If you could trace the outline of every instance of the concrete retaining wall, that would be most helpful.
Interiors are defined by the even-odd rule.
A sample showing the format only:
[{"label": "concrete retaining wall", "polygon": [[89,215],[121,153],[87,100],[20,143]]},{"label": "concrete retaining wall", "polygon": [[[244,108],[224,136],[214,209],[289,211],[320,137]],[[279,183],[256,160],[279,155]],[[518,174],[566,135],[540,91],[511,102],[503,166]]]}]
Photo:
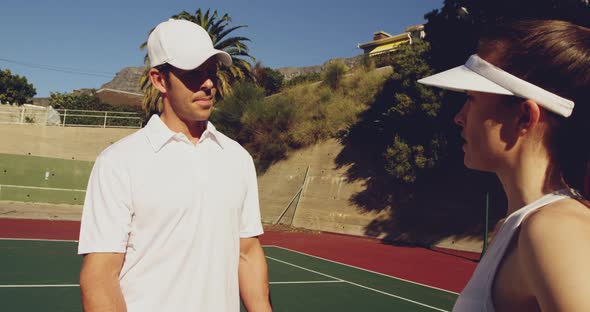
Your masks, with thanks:
[{"label": "concrete retaining wall", "polygon": [[[347,168],[335,168],[334,159],[343,147],[334,139],[322,143],[295,153],[288,159],[275,164],[264,174],[259,177],[260,198],[262,215],[265,223],[273,223],[303,184],[306,169],[309,165],[309,174],[296,212],[294,211],[296,200],[288,212],[293,218],[292,225],[300,227],[359,235],[363,235],[365,225],[375,218],[375,214],[362,214],[348,201],[351,195],[363,189],[362,182],[347,183],[344,174]],[[94,161],[98,154],[112,143],[132,133],[138,129],[58,127],[27,125],[0,125],[0,134],[2,141],[0,152],[4,154],[40,156],[62,159]]]},{"label": "concrete retaining wall", "polygon": [[[365,235],[365,226],[379,215],[375,213],[361,213],[358,208],[350,202],[350,197],[364,188],[363,182],[348,183],[344,175],[348,167],[337,168],[334,161],[343,147],[335,140],[329,140],[312,147],[296,152],[288,159],[275,164],[263,175],[259,177],[259,183],[262,215],[265,222],[274,222],[303,184],[303,193],[294,215],[292,225],[305,228],[357,235]],[[286,214],[292,213],[295,208],[293,203]],[[304,185],[305,172],[309,165],[308,176]]]},{"label": "concrete retaining wall", "polygon": [[2,139],[2,143],[0,143],[0,153],[6,154],[39,156],[64,159],[70,159],[94,161],[100,152],[111,144],[124,137],[138,130],[137,129],[103,128],[68,127],[48,126],[43,126],[22,124],[24,125],[0,125],[0,135]]},{"label": "concrete retaining wall", "polygon": [[[350,202],[350,197],[364,189],[364,181],[349,183],[344,176],[348,167],[336,168],[335,159],[343,147],[335,140],[329,140],[311,147],[295,152],[290,157],[271,166],[267,172],[258,178],[262,218],[265,223],[273,223],[288,206],[285,216],[287,223],[298,227],[356,235],[365,235],[366,226],[372,221],[381,216],[377,213],[365,213]],[[0,125],[0,135],[2,139],[0,150],[3,154],[40,156],[61,159],[94,161],[98,154],[112,143],[132,133],[138,129],[127,129],[56,127],[28,125]],[[465,246],[458,246],[461,242],[450,239],[441,242],[443,246],[477,251],[481,242],[470,242]],[[289,202],[303,186],[303,194],[288,207]],[[309,166],[309,171],[304,185],[305,173]],[[81,202],[78,198],[76,203]]]}]

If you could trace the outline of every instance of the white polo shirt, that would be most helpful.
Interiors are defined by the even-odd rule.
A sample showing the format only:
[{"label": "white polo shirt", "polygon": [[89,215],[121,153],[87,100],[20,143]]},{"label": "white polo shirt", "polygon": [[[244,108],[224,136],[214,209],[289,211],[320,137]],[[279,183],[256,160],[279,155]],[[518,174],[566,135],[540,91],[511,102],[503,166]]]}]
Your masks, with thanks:
[{"label": "white polo shirt", "polygon": [[193,143],[183,134],[173,132],[155,114],[144,128],[112,145],[100,154],[91,173],[84,205],[78,250],[79,254],[104,252],[125,253],[125,259],[120,275],[120,284],[129,312],[164,311],[239,311],[238,269],[240,238],[257,236],[263,233],[260,217],[256,175],[252,157],[239,144],[217,131],[210,122],[197,145]]}]

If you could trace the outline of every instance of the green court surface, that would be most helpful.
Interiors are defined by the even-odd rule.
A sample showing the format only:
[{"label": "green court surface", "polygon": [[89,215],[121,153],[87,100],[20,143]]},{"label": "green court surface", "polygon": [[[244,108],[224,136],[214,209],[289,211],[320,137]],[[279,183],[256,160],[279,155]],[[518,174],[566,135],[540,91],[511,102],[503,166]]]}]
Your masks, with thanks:
[{"label": "green court surface", "polygon": [[0,200],[4,200],[28,202],[37,202],[63,204],[82,204],[85,196],[85,191],[93,164],[91,161],[70,160],[23,155],[0,154]]},{"label": "green court surface", "polygon": [[[402,280],[275,246],[264,246],[267,258],[272,299],[275,311],[450,311],[456,298],[454,293]],[[68,241],[53,241],[0,239],[0,311],[81,311],[78,278],[81,259],[76,253],[77,242]]]}]

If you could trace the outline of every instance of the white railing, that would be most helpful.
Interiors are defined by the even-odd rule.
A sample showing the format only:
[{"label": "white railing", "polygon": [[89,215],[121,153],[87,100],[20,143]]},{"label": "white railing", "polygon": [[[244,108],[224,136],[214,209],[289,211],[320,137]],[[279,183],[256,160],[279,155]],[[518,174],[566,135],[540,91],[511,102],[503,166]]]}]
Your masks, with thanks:
[{"label": "white railing", "polygon": [[102,111],[64,109],[54,109],[50,107],[45,107],[25,104],[21,106],[10,106],[0,107],[0,124],[22,124],[41,125],[69,127],[67,126],[80,127],[122,128],[142,128],[143,119],[139,113],[131,112]]}]

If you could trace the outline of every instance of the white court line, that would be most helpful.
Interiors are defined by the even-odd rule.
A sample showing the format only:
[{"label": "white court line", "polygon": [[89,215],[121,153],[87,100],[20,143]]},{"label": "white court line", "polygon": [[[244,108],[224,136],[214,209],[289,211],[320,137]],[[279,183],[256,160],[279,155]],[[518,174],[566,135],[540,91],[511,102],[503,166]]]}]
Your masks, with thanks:
[{"label": "white court line", "polygon": [[33,241],[52,242],[79,242],[76,240],[67,240],[49,239],[39,239],[21,238],[0,238],[0,241],[3,240],[25,241]]},{"label": "white court line", "polygon": [[401,278],[366,269],[359,267],[339,262],[324,258],[305,253],[279,246],[273,245],[264,245],[264,247],[272,247],[281,249],[297,253],[311,257],[334,263],[361,270],[372,273],[387,277],[398,280],[414,284],[430,288],[438,290],[457,295],[459,295],[459,293],[444,289],[433,286],[428,285]]},{"label": "white court line", "polygon": [[342,283],[345,281],[337,280],[328,280],[324,281],[296,281],[278,282],[270,282],[269,284],[273,285],[278,284],[312,284],[331,283]]},{"label": "white court line", "polygon": [[[79,287],[79,284],[46,284],[44,285],[0,285],[0,288],[49,288],[70,287]],[[342,283],[345,281],[335,280],[328,280],[324,281],[298,281],[276,282],[270,282],[269,284],[273,285],[290,284],[310,284],[333,283]]]},{"label": "white court line", "polygon": [[44,190],[61,191],[67,191],[82,192],[86,192],[86,190],[78,189],[71,189],[59,188],[39,187],[32,186],[12,185],[8,185],[0,184],[0,188],[3,187],[15,188],[34,189]]},{"label": "white court line", "polygon": [[443,312],[450,312],[445,310],[435,307],[419,302],[399,296],[395,295],[382,291],[372,288],[359,284],[346,280],[342,279],[326,274],[316,271],[303,267],[281,260],[268,256],[266,258],[282,263],[304,270],[320,275],[350,284],[359,287],[379,293],[385,295],[399,299],[432,309]]},{"label": "white court line", "polygon": [[0,285],[0,288],[46,288],[55,287],[53,288],[62,287],[79,287],[79,284],[48,284],[46,285]]}]

